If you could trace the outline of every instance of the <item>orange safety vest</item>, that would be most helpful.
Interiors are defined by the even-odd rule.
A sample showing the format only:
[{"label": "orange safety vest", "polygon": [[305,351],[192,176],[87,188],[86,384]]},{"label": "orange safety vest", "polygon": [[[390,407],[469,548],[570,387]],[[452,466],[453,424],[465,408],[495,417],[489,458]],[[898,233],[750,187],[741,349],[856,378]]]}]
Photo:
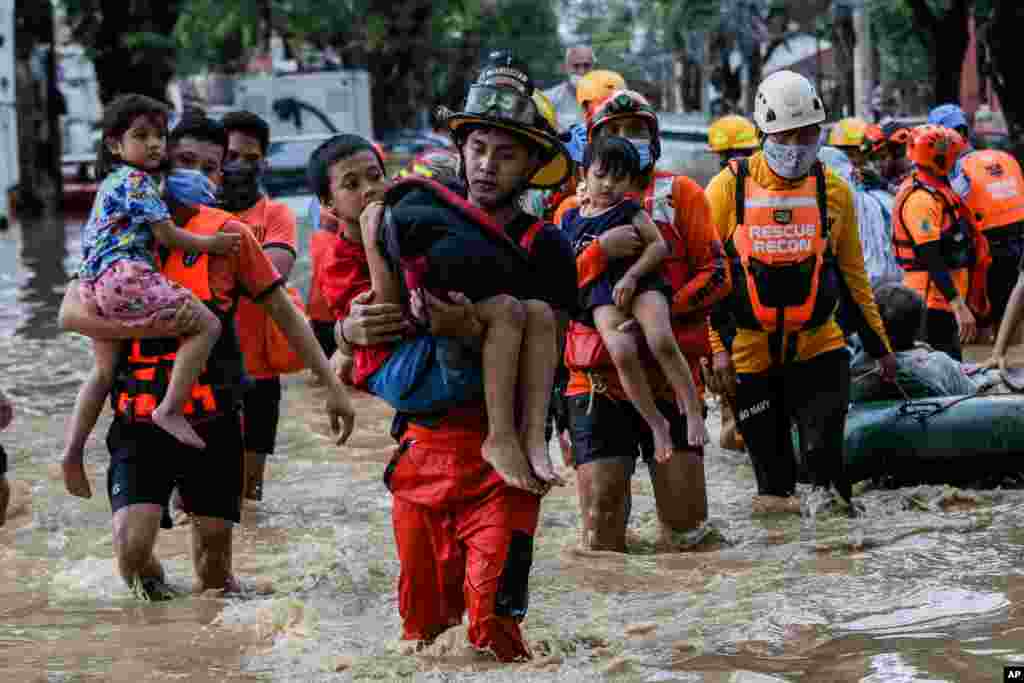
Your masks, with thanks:
[{"label": "orange safety vest", "polygon": [[[687,259],[686,238],[675,226],[675,199],[673,195],[676,175],[666,172],[658,172],[643,193],[642,205],[671,247],[671,252],[663,264],[661,270],[673,292],[680,291],[693,276]],[[569,370],[581,370],[613,365],[612,360],[596,328],[571,320],[567,332],[564,360]],[[709,356],[711,352],[708,336],[707,311],[693,311],[684,319],[676,318],[673,322],[673,331],[682,354],[689,356]]]},{"label": "orange safety vest", "polygon": [[[169,279],[187,288],[216,313],[222,324],[222,333],[199,380],[193,385],[190,397],[183,406],[183,414],[198,422],[221,414],[224,408],[236,402],[235,394],[244,375],[233,326],[234,308],[224,313],[213,306],[209,277],[209,254],[184,251],[170,251],[162,260],[162,273]],[[120,359],[111,396],[112,407],[117,417],[128,422],[149,420],[153,411],[166,393],[179,342],[175,339],[137,339],[132,341]],[[216,234],[227,221],[234,219],[233,215],[217,209],[202,207],[183,229],[203,237]]]},{"label": "orange safety vest", "polygon": [[[949,185],[937,180],[926,174],[915,172],[901,186],[894,203],[893,218],[893,242],[897,264],[907,273],[928,272],[927,265],[917,257],[916,245],[903,217],[903,209],[910,195],[916,191],[925,191],[943,205],[943,221],[939,241],[944,263],[950,271],[969,269],[968,291],[963,294],[967,304],[975,315],[985,317],[992,311],[987,295],[987,272],[992,261],[987,240],[974,222],[965,204]],[[927,303],[931,280],[930,276],[922,293]]]},{"label": "orange safety vest", "polygon": [[780,335],[822,326],[832,317],[840,301],[835,260],[830,243],[831,222],[828,216],[826,181],[822,164],[816,163],[811,174],[796,188],[785,190],[773,190],[762,187],[750,176],[747,158],[729,162],[736,177],[736,228],[725,246],[732,270],[734,314],[738,328],[774,332]]},{"label": "orange safety vest", "polygon": [[971,182],[970,192],[964,200],[970,210],[979,229],[985,231],[1024,221],[1024,181],[1019,163],[1010,155],[997,149],[971,152],[962,158],[962,169]]}]

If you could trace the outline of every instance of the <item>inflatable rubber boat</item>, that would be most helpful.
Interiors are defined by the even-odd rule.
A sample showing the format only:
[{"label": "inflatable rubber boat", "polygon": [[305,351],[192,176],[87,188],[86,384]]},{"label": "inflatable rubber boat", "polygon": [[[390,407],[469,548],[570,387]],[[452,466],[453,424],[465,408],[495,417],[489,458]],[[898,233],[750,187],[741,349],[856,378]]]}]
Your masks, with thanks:
[{"label": "inflatable rubber boat", "polygon": [[851,405],[846,424],[844,458],[852,481],[887,477],[899,484],[934,483],[968,483],[1024,473],[1024,396],[1014,394],[978,395],[871,402]]}]

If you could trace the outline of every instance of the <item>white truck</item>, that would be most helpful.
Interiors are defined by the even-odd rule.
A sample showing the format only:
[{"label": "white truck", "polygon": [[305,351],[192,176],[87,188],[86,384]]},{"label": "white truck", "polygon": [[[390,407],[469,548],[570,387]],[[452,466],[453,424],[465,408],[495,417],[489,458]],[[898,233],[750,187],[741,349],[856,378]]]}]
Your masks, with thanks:
[{"label": "white truck", "polygon": [[210,114],[218,117],[229,111],[239,109],[250,111],[263,117],[270,125],[272,138],[328,134],[335,132],[353,133],[372,139],[373,131],[371,114],[369,73],[361,70],[339,70],[285,75],[262,75],[239,77],[234,84],[234,103],[230,106],[209,107]]},{"label": "white truck", "polygon": [[0,0],[0,229],[5,229],[10,219],[10,198],[19,181],[19,166],[16,101],[15,96],[15,65],[14,42],[15,33],[14,16],[14,0]]}]

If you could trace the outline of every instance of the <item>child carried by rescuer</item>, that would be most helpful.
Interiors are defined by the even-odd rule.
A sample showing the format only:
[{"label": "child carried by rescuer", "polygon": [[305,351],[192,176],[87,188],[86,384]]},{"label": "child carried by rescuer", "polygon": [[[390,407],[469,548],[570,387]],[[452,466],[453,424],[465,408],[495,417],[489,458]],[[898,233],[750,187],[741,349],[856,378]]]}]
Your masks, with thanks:
[{"label": "child carried by rescuer", "polygon": [[636,201],[625,196],[642,169],[639,153],[627,138],[611,136],[597,138],[587,149],[584,156],[585,197],[581,206],[568,211],[562,219],[562,229],[572,242],[577,255],[608,230],[623,225],[635,226],[646,246],[637,259],[612,262],[605,274],[580,291],[583,321],[597,328],[617,370],[625,392],[652,430],[657,462],[668,462],[677,446],[672,442],[670,424],[657,407],[633,331],[638,324],[649,349],[672,387],[678,407],[687,416],[687,442],[690,447],[700,448],[709,440],[694,382],[687,363],[678,346],[671,325],[671,288],[658,272],[670,249],[655,223]]},{"label": "child carried by rescuer", "polygon": [[[101,316],[143,336],[154,336],[145,329],[156,324],[172,330],[172,322],[183,307],[191,305],[198,321],[197,331],[178,330],[182,339],[171,371],[167,393],[151,415],[152,422],[192,448],[205,448],[205,444],[186,419],[182,409],[221,331],[220,320],[187,289],[165,278],[156,264],[156,247],[225,255],[239,248],[239,235],[196,236],[179,228],[172,222],[170,210],[161,198],[159,176],[165,168],[168,111],[162,103],[142,95],[128,94],[117,97],[106,109],[103,122],[103,139],[98,172],[102,181],[89,218],[83,229],[83,259],[78,274],[82,299]],[[123,341],[97,338],[94,342],[95,365],[76,398],[62,464],[67,490],[74,495],[90,498],[91,492],[83,467],[85,445],[112,387]]]},{"label": "child carried by rescuer", "polygon": [[[533,300],[522,302],[505,294],[475,302],[474,311],[482,326],[482,351],[467,348],[458,339],[421,334],[387,346],[354,347],[352,383],[387,401],[396,410],[413,415],[436,414],[460,404],[484,397],[489,423],[488,436],[482,447],[483,456],[509,485],[537,493],[564,483],[555,470],[547,450],[545,427],[557,354],[556,324],[549,305]],[[402,274],[391,267],[380,249],[378,237],[387,185],[382,164],[370,142],[349,134],[328,142],[310,161],[310,177],[326,208],[335,214],[342,226],[340,243],[320,279],[337,318],[347,317],[354,299],[372,291],[372,304],[403,304]],[[451,281],[449,291],[458,291],[458,284]],[[522,371],[531,367],[534,377]]]}]

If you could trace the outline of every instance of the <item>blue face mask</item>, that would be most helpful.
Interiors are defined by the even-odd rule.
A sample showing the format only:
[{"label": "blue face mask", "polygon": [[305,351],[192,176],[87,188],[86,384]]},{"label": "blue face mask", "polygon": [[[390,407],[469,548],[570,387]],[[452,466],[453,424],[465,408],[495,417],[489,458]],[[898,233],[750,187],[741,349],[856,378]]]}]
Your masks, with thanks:
[{"label": "blue face mask", "polygon": [[186,169],[175,169],[168,176],[166,180],[166,192],[168,197],[181,204],[188,206],[214,206],[217,200],[216,195],[217,188],[207,176],[198,171]]},{"label": "blue face mask", "polygon": [[645,171],[653,165],[654,161],[650,142],[645,139],[637,139],[629,138],[629,140],[637,151],[640,158],[640,165],[641,171]]}]

